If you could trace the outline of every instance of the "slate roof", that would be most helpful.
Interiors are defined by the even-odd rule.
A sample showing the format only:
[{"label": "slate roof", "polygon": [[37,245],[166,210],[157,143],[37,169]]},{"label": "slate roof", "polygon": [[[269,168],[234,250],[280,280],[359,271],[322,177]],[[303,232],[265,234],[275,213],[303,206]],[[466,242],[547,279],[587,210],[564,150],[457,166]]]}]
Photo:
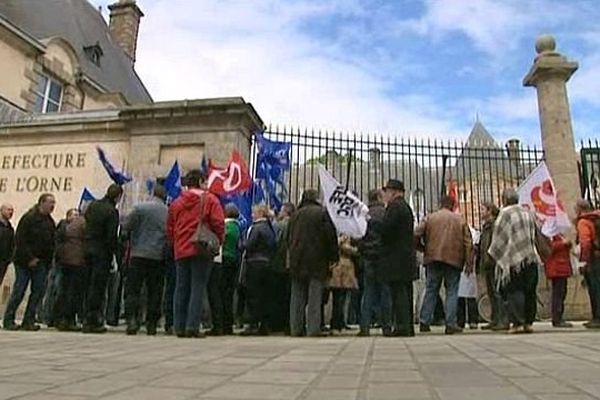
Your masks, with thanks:
[{"label": "slate roof", "polygon": [[[77,53],[82,73],[105,88],[110,93],[121,92],[130,104],[151,103],[152,98],[134,69],[133,64],[119,45],[112,40],[107,23],[98,10],[86,0],[0,0],[0,15],[25,32],[40,41],[53,37],[61,37],[70,43]],[[94,46],[97,42],[101,48],[103,55],[98,66],[91,61],[85,53],[84,47]]]}]

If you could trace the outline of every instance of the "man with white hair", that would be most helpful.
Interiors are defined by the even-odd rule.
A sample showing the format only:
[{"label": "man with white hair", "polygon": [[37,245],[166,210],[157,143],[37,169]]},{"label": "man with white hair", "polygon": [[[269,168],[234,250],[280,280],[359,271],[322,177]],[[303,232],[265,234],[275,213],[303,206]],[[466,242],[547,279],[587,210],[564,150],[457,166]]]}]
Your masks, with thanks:
[{"label": "man with white hair", "polygon": [[0,206],[0,289],[8,267],[12,259],[14,248],[14,229],[10,221],[14,213],[14,206],[5,203]]},{"label": "man with white hair", "polygon": [[533,333],[532,327],[537,311],[537,299],[536,292],[538,280],[538,267],[542,263],[536,248],[536,236],[539,231],[534,215],[519,205],[519,194],[513,189],[505,189],[502,196],[503,206],[494,225],[492,240],[488,253],[496,262],[496,277],[505,302],[511,324],[510,333]]}]

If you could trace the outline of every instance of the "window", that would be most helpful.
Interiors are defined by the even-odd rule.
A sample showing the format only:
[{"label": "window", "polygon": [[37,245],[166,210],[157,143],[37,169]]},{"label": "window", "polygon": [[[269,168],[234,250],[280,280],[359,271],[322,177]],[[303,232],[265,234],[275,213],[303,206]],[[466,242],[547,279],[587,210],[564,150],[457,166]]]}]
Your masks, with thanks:
[{"label": "window", "polygon": [[41,76],[36,92],[36,97],[34,111],[40,113],[48,113],[60,111],[63,88],[60,83],[46,76]]}]

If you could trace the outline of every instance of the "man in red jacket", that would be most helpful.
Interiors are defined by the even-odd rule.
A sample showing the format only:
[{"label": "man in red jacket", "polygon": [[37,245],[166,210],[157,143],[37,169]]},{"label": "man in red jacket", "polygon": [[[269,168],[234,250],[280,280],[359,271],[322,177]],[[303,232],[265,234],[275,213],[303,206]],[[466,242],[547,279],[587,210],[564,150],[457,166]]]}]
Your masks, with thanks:
[{"label": "man in red jacket", "polygon": [[[167,239],[173,247],[176,266],[176,283],[174,299],[174,328],[178,337],[205,337],[199,330],[203,302],[213,262],[212,257],[202,253],[192,239],[197,229],[202,214],[203,221],[217,236],[222,244],[224,236],[224,214],[218,198],[207,190],[207,175],[198,170],[191,170],[184,179],[188,189],[176,200],[171,205],[168,212],[167,229]],[[204,197],[204,209],[201,211],[201,201]]]},{"label": "man in red jacket", "polygon": [[596,232],[597,221],[600,217],[600,211],[593,211],[590,203],[586,200],[579,200],[576,205],[577,223],[577,236],[581,251],[580,259],[585,265],[582,272],[588,289],[592,312],[592,319],[583,325],[590,329],[600,329],[600,237],[599,239],[600,232]]}]

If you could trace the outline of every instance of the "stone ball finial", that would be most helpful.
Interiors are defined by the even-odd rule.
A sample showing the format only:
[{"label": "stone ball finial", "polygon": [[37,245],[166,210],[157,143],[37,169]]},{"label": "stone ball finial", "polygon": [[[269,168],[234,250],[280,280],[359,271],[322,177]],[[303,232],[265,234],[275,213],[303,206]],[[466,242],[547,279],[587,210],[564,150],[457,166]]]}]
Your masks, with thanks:
[{"label": "stone ball finial", "polygon": [[556,48],[556,42],[553,36],[549,35],[540,35],[536,41],[535,47],[538,54],[546,53],[551,52],[555,52]]}]

